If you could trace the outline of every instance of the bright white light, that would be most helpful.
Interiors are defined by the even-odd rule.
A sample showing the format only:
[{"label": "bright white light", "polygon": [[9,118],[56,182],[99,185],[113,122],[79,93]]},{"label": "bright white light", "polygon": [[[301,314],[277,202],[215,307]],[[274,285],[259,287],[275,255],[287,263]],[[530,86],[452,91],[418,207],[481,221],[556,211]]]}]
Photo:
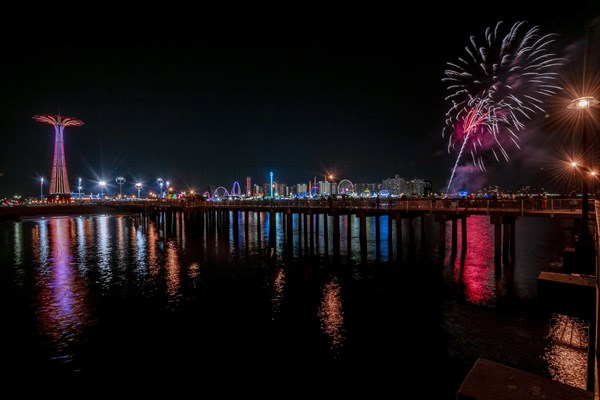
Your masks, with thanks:
[{"label": "bright white light", "polygon": [[571,101],[571,102],[568,107],[568,108],[581,110],[590,108],[598,104],[599,102],[598,100],[591,96],[582,96],[584,97],[577,98]]},{"label": "bright white light", "polygon": [[103,187],[104,185],[105,187],[106,183],[105,181],[101,181],[100,180],[99,185]]}]

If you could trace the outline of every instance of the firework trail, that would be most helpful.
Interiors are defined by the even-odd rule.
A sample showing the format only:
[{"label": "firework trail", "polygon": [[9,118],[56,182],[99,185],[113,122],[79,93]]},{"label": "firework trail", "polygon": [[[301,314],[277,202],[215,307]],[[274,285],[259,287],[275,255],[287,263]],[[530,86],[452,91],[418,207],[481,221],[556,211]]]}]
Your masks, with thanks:
[{"label": "firework trail", "polygon": [[565,62],[550,51],[551,44],[555,41],[556,35],[552,34],[540,35],[538,26],[525,30],[525,22],[516,22],[507,34],[502,37],[501,30],[503,22],[499,21],[493,30],[489,27],[485,30],[484,44],[478,45],[474,36],[470,36],[470,45],[465,47],[468,57],[458,59],[455,63],[449,62],[442,81],[448,84],[447,89],[452,93],[445,98],[452,104],[446,115],[445,126],[442,133],[443,138],[449,133],[448,152],[459,146],[458,153],[447,187],[448,193],[460,161],[465,151],[470,151],[473,163],[485,172],[484,159],[481,152],[489,151],[498,162],[501,155],[507,162],[509,158],[506,147],[513,144],[520,149],[517,133],[525,127],[524,120],[531,120],[534,114],[539,111],[544,112],[542,98],[555,94],[561,87],[556,83],[559,74],[554,70]]}]

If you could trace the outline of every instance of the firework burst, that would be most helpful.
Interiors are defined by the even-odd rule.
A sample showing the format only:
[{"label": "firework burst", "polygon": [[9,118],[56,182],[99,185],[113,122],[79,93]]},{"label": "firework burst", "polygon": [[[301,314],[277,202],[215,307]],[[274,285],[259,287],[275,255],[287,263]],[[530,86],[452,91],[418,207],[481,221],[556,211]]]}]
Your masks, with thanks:
[{"label": "firework burst", "polygon": [[538,25],[526,30],[524,22],[516,22],[505,36],[501,32],[504,22],[498,22],[494,29],[487,27],[482,44],[477,43],[475,36],[471,36],[469,45],[465,47],[468,56],[449,63],[442,81],[448,84],[447,89],[451,92],[445,99],[452,103],[446,115],[445,126],[442,133],[443,138],[448,137],[448,152],[459,151],[446,191],[449,191],[455,172],[464,153],[469,151],[474,164],[485,172],[485,167],[483,154],[489,152],[498,162],[502,159],[509,161],[507,147],[513,145],[520,149],[518,132],[525,128],[526,121],[531,120],[536,112],[543,112],[543,98],[554,94],[562,88],[557,84],[558,76],[556,69],[565,62],[550,51],[550,47],[556,39],[556,35],[552,34],[541,35]]}]

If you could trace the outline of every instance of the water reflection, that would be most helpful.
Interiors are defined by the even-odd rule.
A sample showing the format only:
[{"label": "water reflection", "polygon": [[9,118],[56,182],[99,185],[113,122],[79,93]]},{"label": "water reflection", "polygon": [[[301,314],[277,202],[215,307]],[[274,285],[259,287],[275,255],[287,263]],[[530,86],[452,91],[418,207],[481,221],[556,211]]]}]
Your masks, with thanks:
[{"label": "water reflection", "polygon": [[588,327],[586,322],[580,319],[560,314],[553,314],[548,327],[547,339],[549,343],[544,356],[550,376],[555,380],[565,384],[583,389],[586,389],[587,358],[588,336]]},{"label": "water reflection", "polygon": [[326,334],[328,338],[330,350],[333,350],[335,357],[342,346],[345,338],[343,309],[341,295],[341,289],[335,276],[331,281],[324,285],[322,291],[322,298],[318,313],[322,332]]},{"label": "water reflection", "polygon": [[49,338],[52,348],[53,358],[64,362],[73,361],[85,329],[92,321],[87,299],[88,294],[84,280],[78,275],[76,266],[71,253],[71,245],[69,237],[69,229],[70,219],[58,218],[49,219],[49,238],[40,236],[46,231],[40,229],[39,243],[50,243],[50,257],[45,260],[43,246],[37,254],[40,254],[37,281],[39,292],[37,298],[36,313],[42,333]]},{"label": "water reflection", "polygon": [[23,238],[22,223],[18,222],[14,224],[14,256],[13,260],[15,267],[15,283],[19,286],[23,286],[24,282],[25,272],[23,266]]},{"label": "water reflection", "polygon": [[179,273],[180,275],[180,265],[176,242],[174,240],[170,240],[167,244],[166,255],[166,279],[168,299],[169,303],[176,303],[180,297],[179,291],[181,283]]},{"label": "water reflection", "polygon": [[[490,224],[488,216],[472,216],[467,219],[467,244],[465,249],[461,247],[462,240],[456,241],[460,250],[456,253],[448,255],[445,261],[445,265],[450,265],[454,282],[460,289],[466,301],[474,304],[485,305],[490,305],[497,301],[496,283],[497,279],[494,261],[494,225]],[[451,249],[452,237],[452,229],[446,229],[446,247]],[[462,238],[462,226],[458,223],[458,238]]]},{"label": "water reflection", "polygon": [[282,263],[275,266],[272,288],[271,302],[272,308],[272,320],[276,320],[281,312],[282,300],[284,296],[284,291],[286,280],[286,276],[285,267]]},{"label": "water reflection", "polygon": [[110,239],[111,237],[111,232],[108,225],[109,217],[107,216],[97,217],[97,225],[98,223],[96,239],[97,237],[97,251],[96,255],[98,262],[99,271],[100,275],[100,279],[104,288],[108,289],[112,276],[111,264],[112,252]]},{"label": "water reflection", "polygon": [[[468,247],[443,264],[450,290],[439,290],[430,277],[437,276],[439,259],[423,261],[410,245],[409,221],[400,224],[400,230],[386,231],[388,221],[382,217],[381,248],[377,257],[373,218],[365,218],[365,241],[369,245],[367,263],[363,263],[360,235],[360,219],[354,216],[340,218],[340,263],[328,255],[335,254],[331,235],[327,251],[324,233],[333,234],[333,216],[328,221],[326,230],[323,216],[319,220],[319,235],[311,253],[309,219],[297,214],[292,215],[293,252],[291,258],[284,247],[284,218],[274,216],[277,237],[273,244],[269,213],[248,212],[242,219],[249,224],[238,230],[239,244],[246,249],[236,258],[237,247],[231,223],[225,232],[217,229],[215,217],[201,219],[210,225],[193,226],[183,219],[145,219],[143,223],[120,217],[76,217],[69,219],[53,218],[22,223],[23,236],[12,223],[0,227],[8,245],[3,246],[3,266],[20,261],[26,267],[32,257],[39,266],[32,277],[32,268],[24,268],[27,282],[36,282],[30,294],[42,334],[35,333],[51,345],[53,358],[81,361],[76,348],[82,343],[98,353],[126,348],[137,355],[148,349],[149,361],[153,354],[185,354],[229,346],[247,354],[245,346],[256,346],[255,342],[225,334],[225,316],[238,315],[236,328],[253,332],[266,352],[288,355],[306,354],[306,359],[341,358],[351,361],[376,347],[384,354],[397,350],[397,338],[406,327],[394,327],[387,318],[375,318],[391,308],[400,313],[407,312],[445,328],[453,341],[453,354],[473,354],[473,343],[463,332],[474,328],[465,316],[463,300],[485,307],[467,307],[481,311],[481,329],[476,332],[498,349],[508,349],[512,338],[492,336],[495,324],[507,324],[510,328],[514,310],[519,316],[523,308],[520,302],[506,304],[498,301],[513,290],[510,285],[499,291],[504,282],[512,282],[506,268],[499,277],[494,270],[493,227],[486,216],[468,218]],[[547,363],[555,376],[561,379],[571,370],[576,377],[585,377],[572,365],[585,365],[585,349],[564,348],[553,332],[566,329],[554,319],[546,360],[542,360],[541,347],[530,352],[500,354],[497,359],[517,357],[543,369]],[[517,240],[517,256],[531,253],[531,261],[519,264],[517,270],[537,275],[553,251],[535,252],[537,237],[533,232]],[[428,295],[421,301],[448,301],[449,306],[440,315],[422,310],[408,293],[414,284],[413,279],[395,280],[396,270],[408,278],[424,275]],[[526,322],[541,340],[547,323],[533,318]],[[432,249],[438,249],[438,222],[430,218],[432,230],[428,236]],[[96,365],[100,356],[86,352],[86,365]],[[102,320],[97,329],[87,330],[96,314]],[[14,292],[15,281],[9,279],[0,283]],[[171,351],[172,337],[177,337],[180,352]],[[535,299],[535,290],[524,290],[526,300]],[[332,271],[338,278],[322,280],[322,274]],[[203,328],[191,334],[190,327],[197,321]],[[503,309],[499,316],[488,305],[497,305]],[[168,368],[168,363],[156,362],[155,369]],[[419,361],[407,355],[405,362],[412,365]],[[166,308],[177,311],[166,315],[159,312]],[[393,259],[400,264],[377,265]],[[131,364],[138,368],[143,361],[134,361],[132,355]],[[342,301],[341,281],[347,283]],[[398,301],[398,295],[404,292],[406,301]],[[231,350],[232,362],[239,355]],[[284,256],[285,264],[279,262],[279,254]],[[384,242],[391,236],[392,247]],[[395,241],[396,235],[401,238],[400,246]]]}]

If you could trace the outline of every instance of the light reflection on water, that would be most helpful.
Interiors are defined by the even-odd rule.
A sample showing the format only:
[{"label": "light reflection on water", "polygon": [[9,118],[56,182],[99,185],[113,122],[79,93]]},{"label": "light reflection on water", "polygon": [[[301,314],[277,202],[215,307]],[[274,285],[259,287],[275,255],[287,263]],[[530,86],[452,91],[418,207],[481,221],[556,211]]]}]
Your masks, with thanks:
[{"label": "light reflection on water", "polygon": [[344,315],[341,294],[341,289],[336,279],[332,277],[332,280],[323,286],[321,303],[318,311],[322,332],[327,335],[330,349],[335,353],[342,347],[345,338],[344,323]]},{"label": "light reflection on water", "polygon": [[548,344],[544,358],[547,363],[549,372],[553,379],[571,386],[586,389],[587,359],[588,337],[588,324],[583,320],[565,315],[559,314],[553,314],[548,326]]},{"label": "light reflection on water", "polygon": [[497,279],[494,264],[494,227],[485,216],[472,216],[467,219],[467,246],[465,250],[462,249],[462,227],[460,223],[457,224],[458,232],[457,253],[452,259],[451,246],[452,240],[450,228],[446,230],[447,255],[445,263],[452,265],[453,280],[460,289],[466,301],[474,304],[485,305],[492,305],[496,300],[496,285]]},{"label": "light reflection on water", "polygon": [[[43,255],[45,243],[49,243],[49,258],[40,257],[40,263],[37,267],[36,283],[38,288],[37,303],[37,316],[42,333],[52,342],[52,358],[65,362],[73,361],[78,348],[83,338],[85,329],[93,320],[88,303],[88,292],[85,282],[79,274],[76,265],[70,250],[74,244],[69,236],[69,229],[72,219],[62,218],[52,218],[48,220],[49,229],[47,237],[39,237],[40,250],[35,250],[35,241],[33,251]],[[40,230],[40,236],[45,230]]]},{"label": "light reflection on water", "polygon": [[285,264],[279,263],[275,266],[274,276],[272,286],[272,293],[271,297],[272,309],[272,319],[275,320],[278,318],[282,310],[282,301],[284,296],[284,292],[286,280]]},{"label": "light reflection on water", "polygon": [[[361,249],[359,218],[340,216],[339,247],[333,241],[333,216],[327,219],[328,241],[325,240],[325,218],[320,216],[318,241],[307,241],[304,219],[295,214],[292,218],[292,237],[287,236],[285,215],[275,214],[275,232],[270,230],[270,213],[248,213],[248,228],[243,213],[238,214],[237,234],[232,226],[224,232],[214,224],[201,231],[190,228],[180,216],[153,221],[121,216],[104,216],[38,219],[0,226],[11,231],[6,237],[14,239],[8,264],[12,263],[16,272],[31,259],[35,267],[34,283],[35,312],[53,357],[67,361],[77,359],[80,344],[89,339],[85,329],[96,324],[95,308],[114,303],[128,307],[133,297],[144,315],[160,315],[161,311],[182,312],[186,320],[202,319],[198,310],[209,313],[207,319],[216,318],[209,310],[215,306],[214,315],[236,315],[235,309],[245,310],[240,317],[253,322],[239,329],[258,330],[257,336],[274,334],[272,324],[277,325],[278,345],[287,344],[283,338],[296,333],[285,329],[298,329],[302,336],[289,341],[311,339],[307,343],[320,343],[326,338],[328,354],[339,360],[349,356],[359,341],[356,330],[378,327],[362,326],[360,316],[369,315],[369,310],[356,311],[365,304],[376,308],[376,301],[364,302],[363,293],[379,294],[384,272],[397,274],[402,287],[386,286],[390,290],[413,290],[414,281],[406,282],[404,271],[419,278],[423,268],[437,269],[437,223],[431,217],[425,226],[431,242],[427,247],[419,245],[421,236],[419,219],[401,222],[402,244],[398,253],[395,219],[389,232],[387,217],[380,217],[380,245],[376,245],[376,219],[365,217],[367,249]],[[458,253],[453,255],[450,250],[451,236],[447,228],[445,257],[442,261],[442,273],[452,290],[451,302],[456,297],[459,311],[461,302],[485,309],[501,308],[505,298],[535,300],[535,275],[549,267],[561,253],[555,242],[541,253],[536,251],[534,228],[518,241],[517,258],[515,266],[494,266],[494,227],[487,216],[473,216],[467,220],[468,248],[462,252],[459,230]],[[555,379],[564,379],[564,371],[570,371],[580,378],[582,373],[569,366],[576,357],[585,357],[585,350],[576,346],[569,349],[570,358],[558,357],[569,353],[556,344],[551,344],[545,358]],[[428,300],[406,296],[410,301],[385,305],[399,315]],[[433,293],[437,288],[430,282],[422,281],[423,293]],[[24,270],[25,276],[14,275],[16,287],[32,272]],[[446,318],[461,322],[461,315],[458,311]],[[551,329],[548,338],[539,338],[554,343],[556,336]],[[192,338],[181,345],[198,346]],[[31,241],[31,254],[26,250],[28,237]],[[552,243],[548,232],[544,242]],[[217,299],[228,298],[222,306]],[[553,228],[543,225],[544,232]],[[359,343],[367,349],[369,343]]]}]

